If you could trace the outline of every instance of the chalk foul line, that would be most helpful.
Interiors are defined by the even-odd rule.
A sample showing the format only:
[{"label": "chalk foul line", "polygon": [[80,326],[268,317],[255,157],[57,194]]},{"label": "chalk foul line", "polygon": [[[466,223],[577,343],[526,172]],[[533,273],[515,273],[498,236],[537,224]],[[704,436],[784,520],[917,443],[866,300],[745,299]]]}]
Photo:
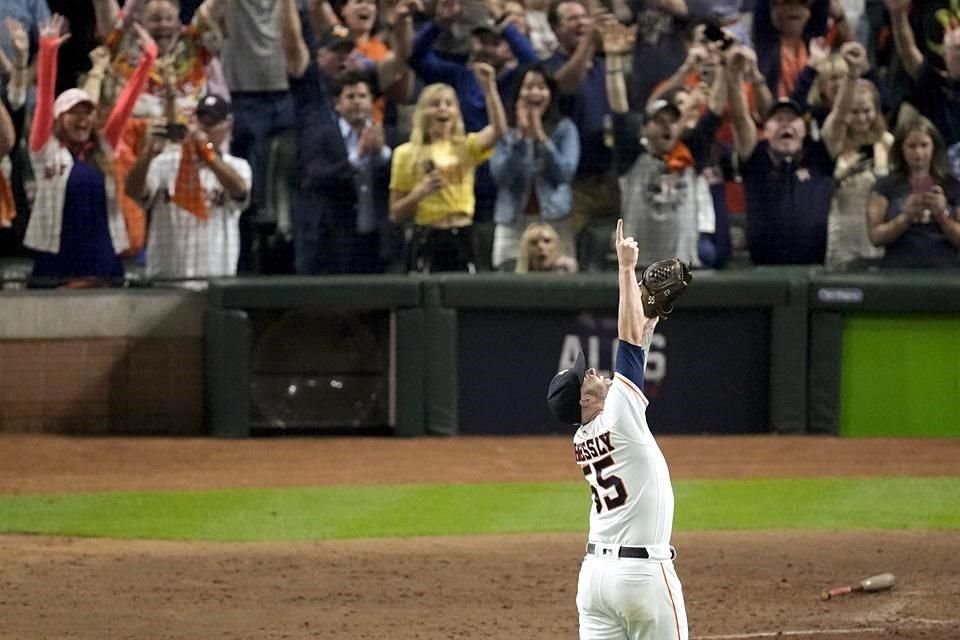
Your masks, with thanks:
[{"label": "chalk foul line", "polygon": [[875,627],[865,628],[823,629],[793,630],[784,630],[733,634],[692,636],[690,640],[744,640],[760,638],[807,637],[822,635],[832,635],[872,633],[883,633],[887,629]]}]

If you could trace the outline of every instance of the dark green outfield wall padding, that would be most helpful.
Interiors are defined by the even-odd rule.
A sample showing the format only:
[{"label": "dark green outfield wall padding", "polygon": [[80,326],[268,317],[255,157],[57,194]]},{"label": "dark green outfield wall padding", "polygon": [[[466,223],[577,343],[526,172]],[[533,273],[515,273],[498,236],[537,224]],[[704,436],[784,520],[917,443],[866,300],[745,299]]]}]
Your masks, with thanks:
[{"label": "dark green outfield wall padding", "polygon": [[[440,303],[445,307],[461,309],[592,309],[605,308],[616,309],[618,298],[618,282],[615,272],[579,274],[570,278],[553,274],[518,274],[500,273],[479,275],[440,275],[431,280],[442,288]],[[807,268],[784,268],[779,269],[732,272],[695,271],[692,286],[676,304],[677,310],[690,309],[729,308],[785,305],[789,303],[789,283],[793,281],[808,283],[811,270]]]},{"label": "dark green outfield wall padding", "polygon": [[842,313],[835,311],[819,311],[811,314],[810,324],[809,369],[808,394],[809,403],[808,416],[808,433],[835,435],[839,433],[840,380],[842,365],[842,356],[844,317]]},{"label": "dark green outfield wall padding", "polygon": [[250,325],[247,312],[235,309],[209,309],[206,314],[206,335],[205,339],[206,359],[205,371],[207,404],[206,411],[211,434],[223,437],[248,437],[250,432],[249,415],[250,364],[249,359]]},{"label": "dark green outfield wall padding", "polygon": [[856,274],[818,274],[811,279],[810,306],[813,310],[829,310],[847,313],[858,312],[885,313],[960,313],[960,270],[932,270],[890,270]]},{"label": "dark green outfield wall padding", "polygon": [[394,311],[396,348],[397,352],[395,357],[396,369],[395,423],[394,434],[405,437],[423,435],[425,431],[426,419],[423,399],[425,394],[425,379],[422,373],[425,367],[424,340],[424,311],[420,308],[402,308]]},{"label": "dark green outfield wall padding", "polygon": [[459,428],[457,352],[457,331],[456,312],[441,305],[440,299],[441,289],[432,282],[424,284],[424,325],[425,369],[421,376],[424,380],[425,416],[425,428],[428,433],[442,435],[455,435]]},{"label": "dark green outfield wall padding", "polygon": [[207,343],[208,423],[212,434],[220,436],[249,436],[251,431],[250,411],[252,334],[250,312],[266,310],[318,309],[338,314],[382,310],[392,312],[391,332],[396,348],[393,358],[392,382],[394,386],[392,424],[394,435],[414,436],[425,434],[424,390],[426,362],[424,318],[422,295],[422,277],[392,276],[351,276],[242,278],[226,279],[211,282],[208,295]]},{"label": "dark green outfield wall padding", "polygon": [[[691,289],[676,303],[676,314],[683,314],[685,310],[744,310],[759,309],[770,314],[770,361],[768,378],[756,383],[769,385],[769,430],[783,433],[803,433],[807,423],[807,299],[810,277],[816,271],[808,267],[787,267],[734,272],[696,271]],[[430,401],[432,417],[441,421],[435,424],[428,418],[428,430],[440,433],[449,432],[448,416],[437,412],[440,408],[456,407],[457,387],[449,382],[456,381],[458,340],[470,340],[473,336],[457,334],[456,316],[477,311],[528,311],[541,314],[552,311],[587,310],[616,314],[618,299],[618,284],[614,273],[584,273],[573,277],[542,274],[439,275],[425,282],[425,291],[438,286],[439,295],[424,293],[428,306],[436,304],[455,313],[452,325],[440,324],[454,334],[454,339],[431,334],[444,342],[434,353],[444,359],[434,371],[439,371],[449,365],[454,367],[428,382],[428,395],[449,394],[442,404],[436,397]],[[504,366],[523,367],[524,362],[512,362],[505,356]],[[428,316],[437,315],[436,321],[449,317],[428,311]],[[705,340],[720,339],[724,336],[703,336]],[[697,344],[687,344],[683,348],[696,349]],[[471,411],[470,407],[460,406],[459,411]],[[469,370],[469,366],[461,366],[459,371]],[[738,389],[743,393],[750,393],[750,389]]]},{"label": "dark green outfield wall padding", "polygon": [[[941,271],[826,274],[817,269],[784,267],[725,272],[696,272],[693,286],[677,304],[676,314],[731,314],[769,349],[769,378],[755,381],[769,390],[769,430],[781,433],[839,433],[845,435],[957,435],[960,431],[960,346],[960,274]],[[383,310],[392,312],[392,334],[397,349],[394,355],[394,434],[406,436],[459,433],[461,416],[472,410],[458,392],[470,370],[459,359],[462,345],[471,345],[460,320],[472,314],[496,312],[530,313],[559,317],[582,310],[602,318],[617,314],[617,274],[609,272],[563,276],[552,274],[484,274],[472,275],[241,278],[211,282],[207,321],[207,408],[212,434],[228,436],[249,436],[251,315],[270,310],[321,308],[337,314]],[[726,336],[704,331],[702,341],[721,340]],[[750,394],[749,385],[740,385],[730,394]],[[684,340],[683,349],[698,349],[697,341]],[[503,366],[524,367],[506,358]]]},{"label": "dark green outfield wall padding", "polygon": [[415,276],[397,275],[369,276],[280,276],[226,279],[211,282],[208,293],[210,306],[220,308],[263,309],[287,309],[305,306],[322,305],[335,310],[356,309],[378,309],[419,306],[421,302],[420,278]]},{"label": "dark green outfield wall padding", "polygon": [[902,436],[953,437],[960,436],[960,317],[874,315],[849,317],[844,328],[841,385],[840,434],[846,436]]},{"label": "dark green outfield wall padding", "polygon": [[787,297],[784,303],[771,306],[769,406],[771,431],[787,434],[800,434],[806,431],[808,422],[807,377],[808,361],[807,357],[808,315],[807,306],[808,278],[802,272],[789,272],[787,290]]}]

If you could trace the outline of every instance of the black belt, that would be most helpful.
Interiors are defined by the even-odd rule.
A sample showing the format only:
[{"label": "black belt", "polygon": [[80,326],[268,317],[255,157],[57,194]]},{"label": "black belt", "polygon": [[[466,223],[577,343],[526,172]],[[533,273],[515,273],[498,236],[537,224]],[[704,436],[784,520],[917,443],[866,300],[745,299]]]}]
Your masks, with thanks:
[{"label": "black belt", "polygon": [[[623,558],[649,559],[650,555],[648,551],[645,547],[631,547],[621,546],[619,548],[618,557]],[[588,543],[586,547],[586,554],[594,554],[597,547],[594,543]],[[671,559],[676,558],[676,552],[671,546]]]}]

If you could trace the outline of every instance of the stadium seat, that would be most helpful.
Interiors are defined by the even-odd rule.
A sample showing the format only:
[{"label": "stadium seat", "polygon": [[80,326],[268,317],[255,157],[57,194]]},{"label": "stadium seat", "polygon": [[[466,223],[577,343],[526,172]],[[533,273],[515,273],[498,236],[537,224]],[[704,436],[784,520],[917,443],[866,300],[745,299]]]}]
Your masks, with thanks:
[{"label": "stadium seat", "polygon": [[617,266],[617,254],[612,240],[616,226],[617,218],[600,218],[588,222],[578,234],[577,243],[577,258],[580,270],[593,272],[615,270]]}]

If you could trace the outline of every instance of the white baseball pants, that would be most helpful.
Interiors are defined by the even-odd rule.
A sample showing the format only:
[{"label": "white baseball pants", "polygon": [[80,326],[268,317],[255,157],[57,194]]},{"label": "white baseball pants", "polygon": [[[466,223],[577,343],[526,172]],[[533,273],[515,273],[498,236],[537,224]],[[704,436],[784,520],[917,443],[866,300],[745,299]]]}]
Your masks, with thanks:
[{"label": "white baseball pants", "polygon": [[688,640],[687,620],[681,586],[672,560],[666,559],[659,560],[607,557],[587,555],[582,563],[576,600],[579,613],[579,640]]}]

